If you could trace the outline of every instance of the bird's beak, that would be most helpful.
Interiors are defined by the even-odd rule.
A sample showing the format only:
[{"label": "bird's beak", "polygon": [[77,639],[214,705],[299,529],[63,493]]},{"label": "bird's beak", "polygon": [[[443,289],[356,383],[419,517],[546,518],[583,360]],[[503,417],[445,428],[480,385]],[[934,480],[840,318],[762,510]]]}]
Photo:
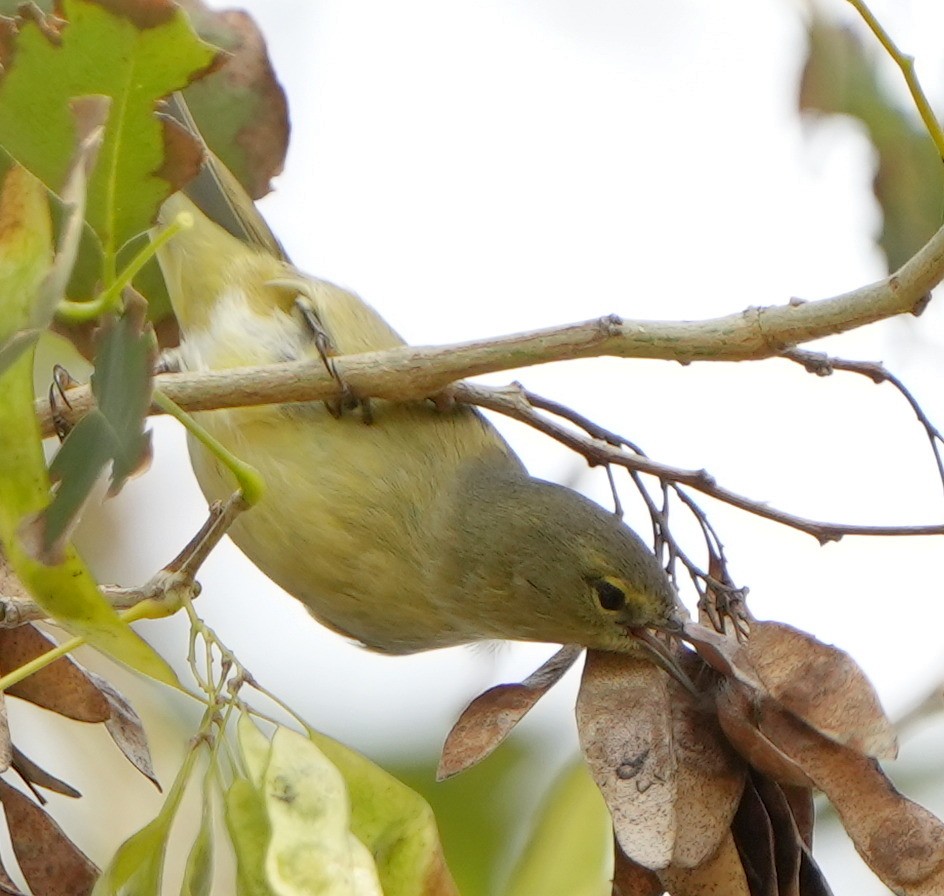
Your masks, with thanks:
[{"label": "bird's beak", "polygon": [[[629,633],[641,644],[650,659],[668,674],[696,699],[700,701],[703,696],[687,673],[682,668],[676,655],[666,643],[655,636],[651,629],[639,627],[629,628]],[[664,626],[660,626],[660,630],[672,634],[681,634],[683,623],[680,619],[674,619]]]}]

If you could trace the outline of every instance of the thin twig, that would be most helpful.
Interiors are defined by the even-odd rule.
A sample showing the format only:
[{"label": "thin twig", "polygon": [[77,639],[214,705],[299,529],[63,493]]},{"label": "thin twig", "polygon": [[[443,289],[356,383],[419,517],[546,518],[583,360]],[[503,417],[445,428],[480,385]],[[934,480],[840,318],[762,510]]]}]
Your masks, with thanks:
[{"label": "thin twig", "polygon": [[855,373],[866,377],[876,384],[889,383],[900,393],[909,404],[926,433],[942,485],[944,489],[944,462],[939,445],[944,443],[944,435],[934,426],[910,391],[899,378],[890,372],[879,362],[854,361],[828,356],[824,353],[814,352],[797,348],[785,350],[782,357],[802,365],[808,372],[821,376],[829,376],[835,369]]},{"label": "thin twig", "polygon": [[901,71],[916,107],[935,146],[940,157],[944,160],[944,133],[917,77],[913,56],[903,53],[863,0],[848,0],[868,26],[888,54]]},{"label": "thin twig", "polygon": [[748,498],[722,486],[705,470],[689,470],[665,465],[638,454],[632,454],[599,440],[592,439],[552,421],[540,414],[531,406],[522,390],[512,387],[493,389],[462,382],[455,387],[454,394],[458,400],[484,407],[526,423],[585,456],[591,464],[614,464],[655,476],[660,479],[686,485],[723,502],[813,536],[822,544],[838,540],[847,535],[870,536],[907,536],[944,534],[944,523],[902,526],[865,525],[822,522],[799,516]]},{"label": "thin twig", "polygon": [[[162,602],[180,588],[185,588],[195,596],[200,590],[194,579],[200,567],[237,517],[246,508],[242,496],[237,492],[224,502],[210,506],[208,518],[199,531],[176,557],[142,586],[129,588],[111,585],[100,585],[101,591],[115,610],[127,610],[146,601]],[[25,589],[10,578],[11,572],[7,569],[3,580],[7,594],[0,594],[0,629],[15,628],[28,622],[49,619],[48,613],[31,599]]]}]

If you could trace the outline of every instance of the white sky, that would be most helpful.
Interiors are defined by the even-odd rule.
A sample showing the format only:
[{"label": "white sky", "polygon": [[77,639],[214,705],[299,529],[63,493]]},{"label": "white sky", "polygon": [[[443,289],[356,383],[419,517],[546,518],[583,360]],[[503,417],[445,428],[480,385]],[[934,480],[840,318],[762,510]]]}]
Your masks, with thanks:
[{"label": "white sky", "polygon": [[[702,318],[790,299],[826,297],[883,276],[873,241],[880,215],[869,193],[872,153],[855,125],[838,120],[804,130],[795,116],[795,91],[804,40],[799,5],[780,0],[625,2],[621,0],[484,0],[472,4],[437,0],[256,0],[244,4],[261,23],[291,104],[293,135],[287,167],[263,209],[299,266],[358,291],[414,343],[446,343],[615,313],[638,318]],[[639,442],[656,458],[678,466],[705,467],[727,486],[797,513],[834,520],[893,524],[942,519],[944,504],[923,434],[893,391],[852,377],[819,380],[784,362],[681,367],[667,363],[603,360],[528,370],[489,378],[498,383],[517,378]],[[280,595],[233,549],[221,550],[205,567],[200,610],[257,677],[326,731],[368,749],[435,750],[462,704],[489,685],[530,671],[549,651],[534,647],[450,651],[394,660],[371,655],[321,630],[293,601]],[[706,501],[756,615],[786,620],[850,651],[870,674],[889,710],[899,712],[944,674],[939,546],[931,540],[854,540],[820,549],[812,539]],[[138,540],[131,516],[144,500],[155,518],[177,520],[109,575],[140,582],[176,550],[204,512],[196,486],[180,487],[183,442],[170,426],[159,424],[156,467],[121,496],[113,537]],[[887,322],[817,346],[846,357],[881,360],[904,378],[939,424],[944,424],[940,309],[933,305],[922,319]],[[944,5],[935,0],[873,4],[940,97]],[[582,463],[542,437],[498,421],[536,475],[571,477]],[[573,681],[524,723],[573,744]],[[147,629],[181,665],[183,629],[174,621]],[[579,485],[606,502],[605,476],[583,473]],[[845,2],[832,0],[822,8],[853,20]],[[623,489],[630,517],[641,522],[629,488]]]}]

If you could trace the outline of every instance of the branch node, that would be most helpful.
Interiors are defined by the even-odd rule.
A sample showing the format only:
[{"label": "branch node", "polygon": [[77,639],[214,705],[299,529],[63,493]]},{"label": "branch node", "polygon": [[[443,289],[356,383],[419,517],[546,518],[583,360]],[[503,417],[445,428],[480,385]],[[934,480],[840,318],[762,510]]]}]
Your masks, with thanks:
[{"label": "branch node", "polygon": [[622,332],[624,321],[618,314],[609,314],[599,319],[599,326],[604,335],[608,337],[612,337],[619,336]]},{"label": "branch node", "polygon": [[913,316],[917,317],[921,316],[931,302],[932,296],[931,292],[929,291],[918,299],[912,307],[910,312]]}]

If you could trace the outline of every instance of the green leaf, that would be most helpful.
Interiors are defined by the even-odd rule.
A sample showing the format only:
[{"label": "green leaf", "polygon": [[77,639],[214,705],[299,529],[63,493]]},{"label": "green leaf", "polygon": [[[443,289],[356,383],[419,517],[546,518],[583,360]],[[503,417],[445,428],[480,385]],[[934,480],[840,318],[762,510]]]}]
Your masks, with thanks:
[{"label": "green leaf", "polygon": [[197,749],[192,747],[179,771],[160,811],[154,819],[122,843],[92,892],[92,896],[161,896],[161,886],[165,853],[169,834],[198,755]]},{"label": "green leaf", "polygon": [[[0,479],[0,541],[16,574],[41,606],[72,633],[85,637],[92,645],[145,674],[175,686],[178,680],[168,665],[121,620],[102,595],[87,568],[70,545],[64,549],[62,562],[51,566],[39,563],[25,548],[19,531],[23,520],[43,510],[49,501],[50,489],[39,429],[33,410],[32,347],[0,375],[0,467],[5,473]],[[0,344],[5,344],[18,330],[29,326],[31,311],[51,263],[51,230],[45,193],[41,185],[18,167],[8,172],[0,198]]]},{"label": "green leaf", "polygon": [[44,550],[50,550],[71,531],[72,526],[104,467],[110,462],[112,467],[109,495],[117,494],[126,479],[148,466],[151,458],[151,436],[144,428],[151,400],[152,371],[155,361],[153,333],[144,325],[146,307],[142,300],[126,301],[125,310],[120,318],[107,317],[100,332],[91,383],[98,407],[81,419],[65,440],[50,467],[50,477],[59,483],[54,499],[37,521],[40,526]]},{"label": "green leaf", "polygon": [[239,777],[232,782],[225,795],[226,824],[236,857],[237,869],[237,896],[274,896],[266,880],[265,862],[271,831],[261,791],[247,778]]},{"label": "green leaf", "polygon": [[883,226],[879,241],[891,270],[896,270],[940,227],[944,214],[944,168],[932,141],[915,111],[902,109],[878,76],[877,65],[883,58],[878,51],[867,50],[855,33],[814,15],[809,23],[809,47],[801,81],[799,103],[801,111],[808,114],[847,115],[861,121],[878,153],[879,163],[873,187],[884,214]]},{"label": "green leaf", "polygon": [[611,892],[609,871],[613,848],[612,825],[607,808],[583,761],[579,760],[569,765],[558,778],[547,795],[539,812],[530,838],[510,877],[504,896],[532,896],[539,893],[543,896],[607,896]]},{"label": "green leaf", "polygon": [[420,896],[424,894],[459,894],[446,867],[435,818],[429,804],[417,793],[360,754],[317,732],[310,732],[313,741],[344,777],[351,800],[351,830],[372,854],[385,896]]},{"label": "green leaf", "polygon": [[239,718],[237,724],[237,739],[244,770],[252,785],[257,788],[262,788],[265,772],[271,756],[271,743],[259,729],[248,714],[242,713]]},{"label": "green leaf", "polygon": [[[546,780],[547,755],[539,741],[513,734],[488,760],[444,782],[435,779],[438,756],[419,758],[408,764],[387,766],[396,778],[422,795],[431,806],[436,819],[449,868],[462,896],[495,896],[500,875],[504,875],[516,856],[513,846],[521,840],[525,829],[531,822],[531,812],[527,807],[530,794]],[[475,837],[469,836],[469,831],[475,831]]]},{"label": "green leaf", "polygon": [[230,10],[220,11],[208,9],[201,0],[185,0],[182,4],[202,38],[228,52],[225,61],[208,76],[193,83],[184,92],[184,97],[207,144],[255,200],[271,191],[270,179],[281,172],[287,149],[289,133],[288,109],[284,91],[276,79],[266,49],[264,38],[255,22],[247,14]]},{"label": "green leaf", "polygon": [[[111,110],[98,165],[89,183],[87,219],[103,244],[106,263],[106,281],[110,281],[119,247],[149,227],[161,201],[192,173],[198,157],[194,147],[179,139],[179,129],[154,117],[157,100],[182,87],[213,64],[217,51],[197,38],[183,12],[168,0],[123,7],[86,0],[63,0],[60,11],[67,21],[56,36],[53,21],[26,20],[20,25],[11,62],[0,85],[0,146],[56,192],[62,189],[75,137],[68,102],[75,97],[96,94],[112,97]],[[173,146],[173,160],[169,162],[165,150]]]},{"label": "green leaf", "polygon": [[266,863],[267,877],[276,892],[289,896],[383,896],[372,858],[364,846],[350,831],[350,804],[343,776],[311,740],[289,729],[278,727],[273,735],[271,756],[263,779],[263,794],[271,829],[271,838]]},{"label": "green leaf", "polygon": [[[211,795],[207,786],[205,786],[201,814],[201,823],[186,862],[181,889],[181,896],[208,896],[212,893],[213,873],[213,816]],[[208,771],[206,780],[210,780]]]}]

